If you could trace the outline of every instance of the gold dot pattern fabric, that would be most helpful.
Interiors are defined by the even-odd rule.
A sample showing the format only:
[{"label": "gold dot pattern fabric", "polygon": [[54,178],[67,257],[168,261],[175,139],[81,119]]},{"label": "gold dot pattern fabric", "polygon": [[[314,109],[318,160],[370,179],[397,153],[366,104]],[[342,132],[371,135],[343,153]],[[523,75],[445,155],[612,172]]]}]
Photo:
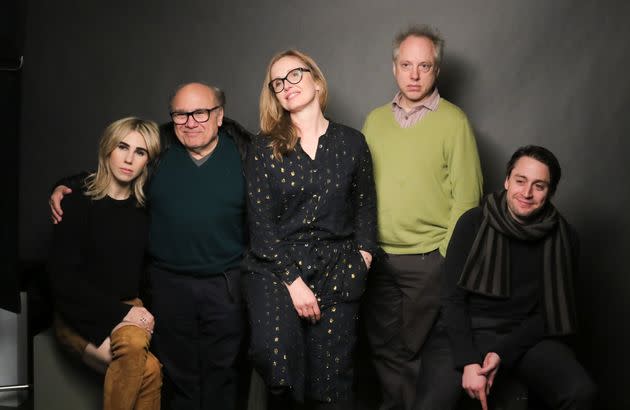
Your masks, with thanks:
[{"label": "gold dot pattern fabric", "polygon": [[[305,397],[326,402],[345,400],[351,393],[352,375],[351,356],[355,345],[358,302],[365,288],[367,268],[358,250],[366,250],[374,255],[378,249],[376,241],[376,201],[370,151],[361,132],[331,121],[326,133],[320,137],[314,159],[310,158],[299,146],[280,161],[273,158],[268,138],[257,137],[248,153],[246,164],[247,195],[250,236],[250,249],[244,260],[245,270],[244,287],[252,329],[251,351],[255,364],[270,387],[289,387],[297,400]],[[315,293],[323,318],[315,325],[299,319],[285,285],[293,282],[299,276]]]}]

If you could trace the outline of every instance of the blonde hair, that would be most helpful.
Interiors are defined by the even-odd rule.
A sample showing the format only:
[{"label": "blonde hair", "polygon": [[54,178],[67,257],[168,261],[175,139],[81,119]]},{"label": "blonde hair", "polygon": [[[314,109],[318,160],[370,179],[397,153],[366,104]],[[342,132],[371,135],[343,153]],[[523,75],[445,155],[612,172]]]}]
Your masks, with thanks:
[{"label": "blonde hair", "polygon": [[160,144],[159,129],[156,123],[152,121],[144,120],[134,117],[128,117],[116,121],[112,123],[105,129],[99,142],[98,159],[98,167],[96,172],[89,175],[86,179],[85,184],[87,188],[85,194],[93,199],[98,200],[104,198],[107,194],[113,177],[109,162],[109,158],[112,152],[124,138],[132,132],[137,132],[142,136],[147,147],[148,159],[147,163],[139,176],[131,182],[131,193],[135,198],[139,206],[145,206],[145,194],[143,189],[148,177],[148,163],[159,156],[160,148]]},{"label": "blonde hair", "polygon": [[271,140],[270,145],[273,151],[273,155],[277,160],[281,160],[283,156],[294,150],[298,140],[297,130],[291,121],[290,115],[280,104],[274,92],[270,89],[268,85],[271,80],[271,68],[281,58],[289,56],[298,58],[309,69],[314,81],[319,85],[318,99],[321,110],[325,111],[327,100],[328,89],[326,80],[321,70],[312,58],[304,53],[294,49],[290,49],[277,54],[273,56],[268,65],[262,87],[260,98],[260,126],[262,134],[269,136]]}]

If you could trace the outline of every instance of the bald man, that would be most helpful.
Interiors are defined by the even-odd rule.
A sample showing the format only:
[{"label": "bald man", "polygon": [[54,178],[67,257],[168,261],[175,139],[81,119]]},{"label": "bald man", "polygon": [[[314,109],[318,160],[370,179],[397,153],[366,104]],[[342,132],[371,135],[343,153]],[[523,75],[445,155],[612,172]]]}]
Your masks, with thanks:
[{"label": "bald man", "polygon": [[[245,206],[245,189],[241,162],[251,135],[238,124],[224,117],[224,93],[217,88],[198,83],[190,83],[179,87],[170,101],[171,125],[162,129],[162,152],[152,174],[147,192],[150,217],[149,268],[153,303],[151,310],[157,320],[152,345],[164,367],[165,391],[163,403],[166,409],[236,409],[237,393],[237,360],[245,332],[245,318],[240,293],[240,263],[246,245]],[[59,186],[51,198],[54,218],[61,220],[59,204],[65,190]]]}]

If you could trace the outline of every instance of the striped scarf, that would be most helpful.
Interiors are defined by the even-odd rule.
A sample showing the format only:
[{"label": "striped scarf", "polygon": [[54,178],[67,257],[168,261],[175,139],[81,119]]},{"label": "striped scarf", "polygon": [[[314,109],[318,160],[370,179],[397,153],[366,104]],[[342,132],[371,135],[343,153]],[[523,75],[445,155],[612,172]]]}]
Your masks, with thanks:
[{"label": "striped scarf", "polygon": [[548,335],[568,334],[575,331],[576,323],[573,293],[573,263],[567,223],[551,203],[547,203],[536,221],[526,224],[521,224],[511,217],[507,208],[506,191],[489,194],[482,205],[483,217],[480,228],[474,241],[458,283],[460,287],[472,292],[493,297],[510,298],[510,268],[509,239],[528,241],[536,241],[544,238],[542,289],[544,310]]}]

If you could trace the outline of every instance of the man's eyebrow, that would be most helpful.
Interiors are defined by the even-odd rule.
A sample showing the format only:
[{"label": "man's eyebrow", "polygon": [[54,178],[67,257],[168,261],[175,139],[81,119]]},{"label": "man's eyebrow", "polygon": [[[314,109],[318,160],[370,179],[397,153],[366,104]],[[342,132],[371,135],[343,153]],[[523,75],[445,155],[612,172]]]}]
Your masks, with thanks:
[{"label": "man's eyebrow", "polygon": [[[550,181],[542,179],[535,179],[534,178],[533,183],[539,183],[541,182],[549,185]],[[515,172],[514,177],[521,178],[523,178],[527,180],[529,180],[530,179],[526,176],[521,174],[516,173]]]}]

